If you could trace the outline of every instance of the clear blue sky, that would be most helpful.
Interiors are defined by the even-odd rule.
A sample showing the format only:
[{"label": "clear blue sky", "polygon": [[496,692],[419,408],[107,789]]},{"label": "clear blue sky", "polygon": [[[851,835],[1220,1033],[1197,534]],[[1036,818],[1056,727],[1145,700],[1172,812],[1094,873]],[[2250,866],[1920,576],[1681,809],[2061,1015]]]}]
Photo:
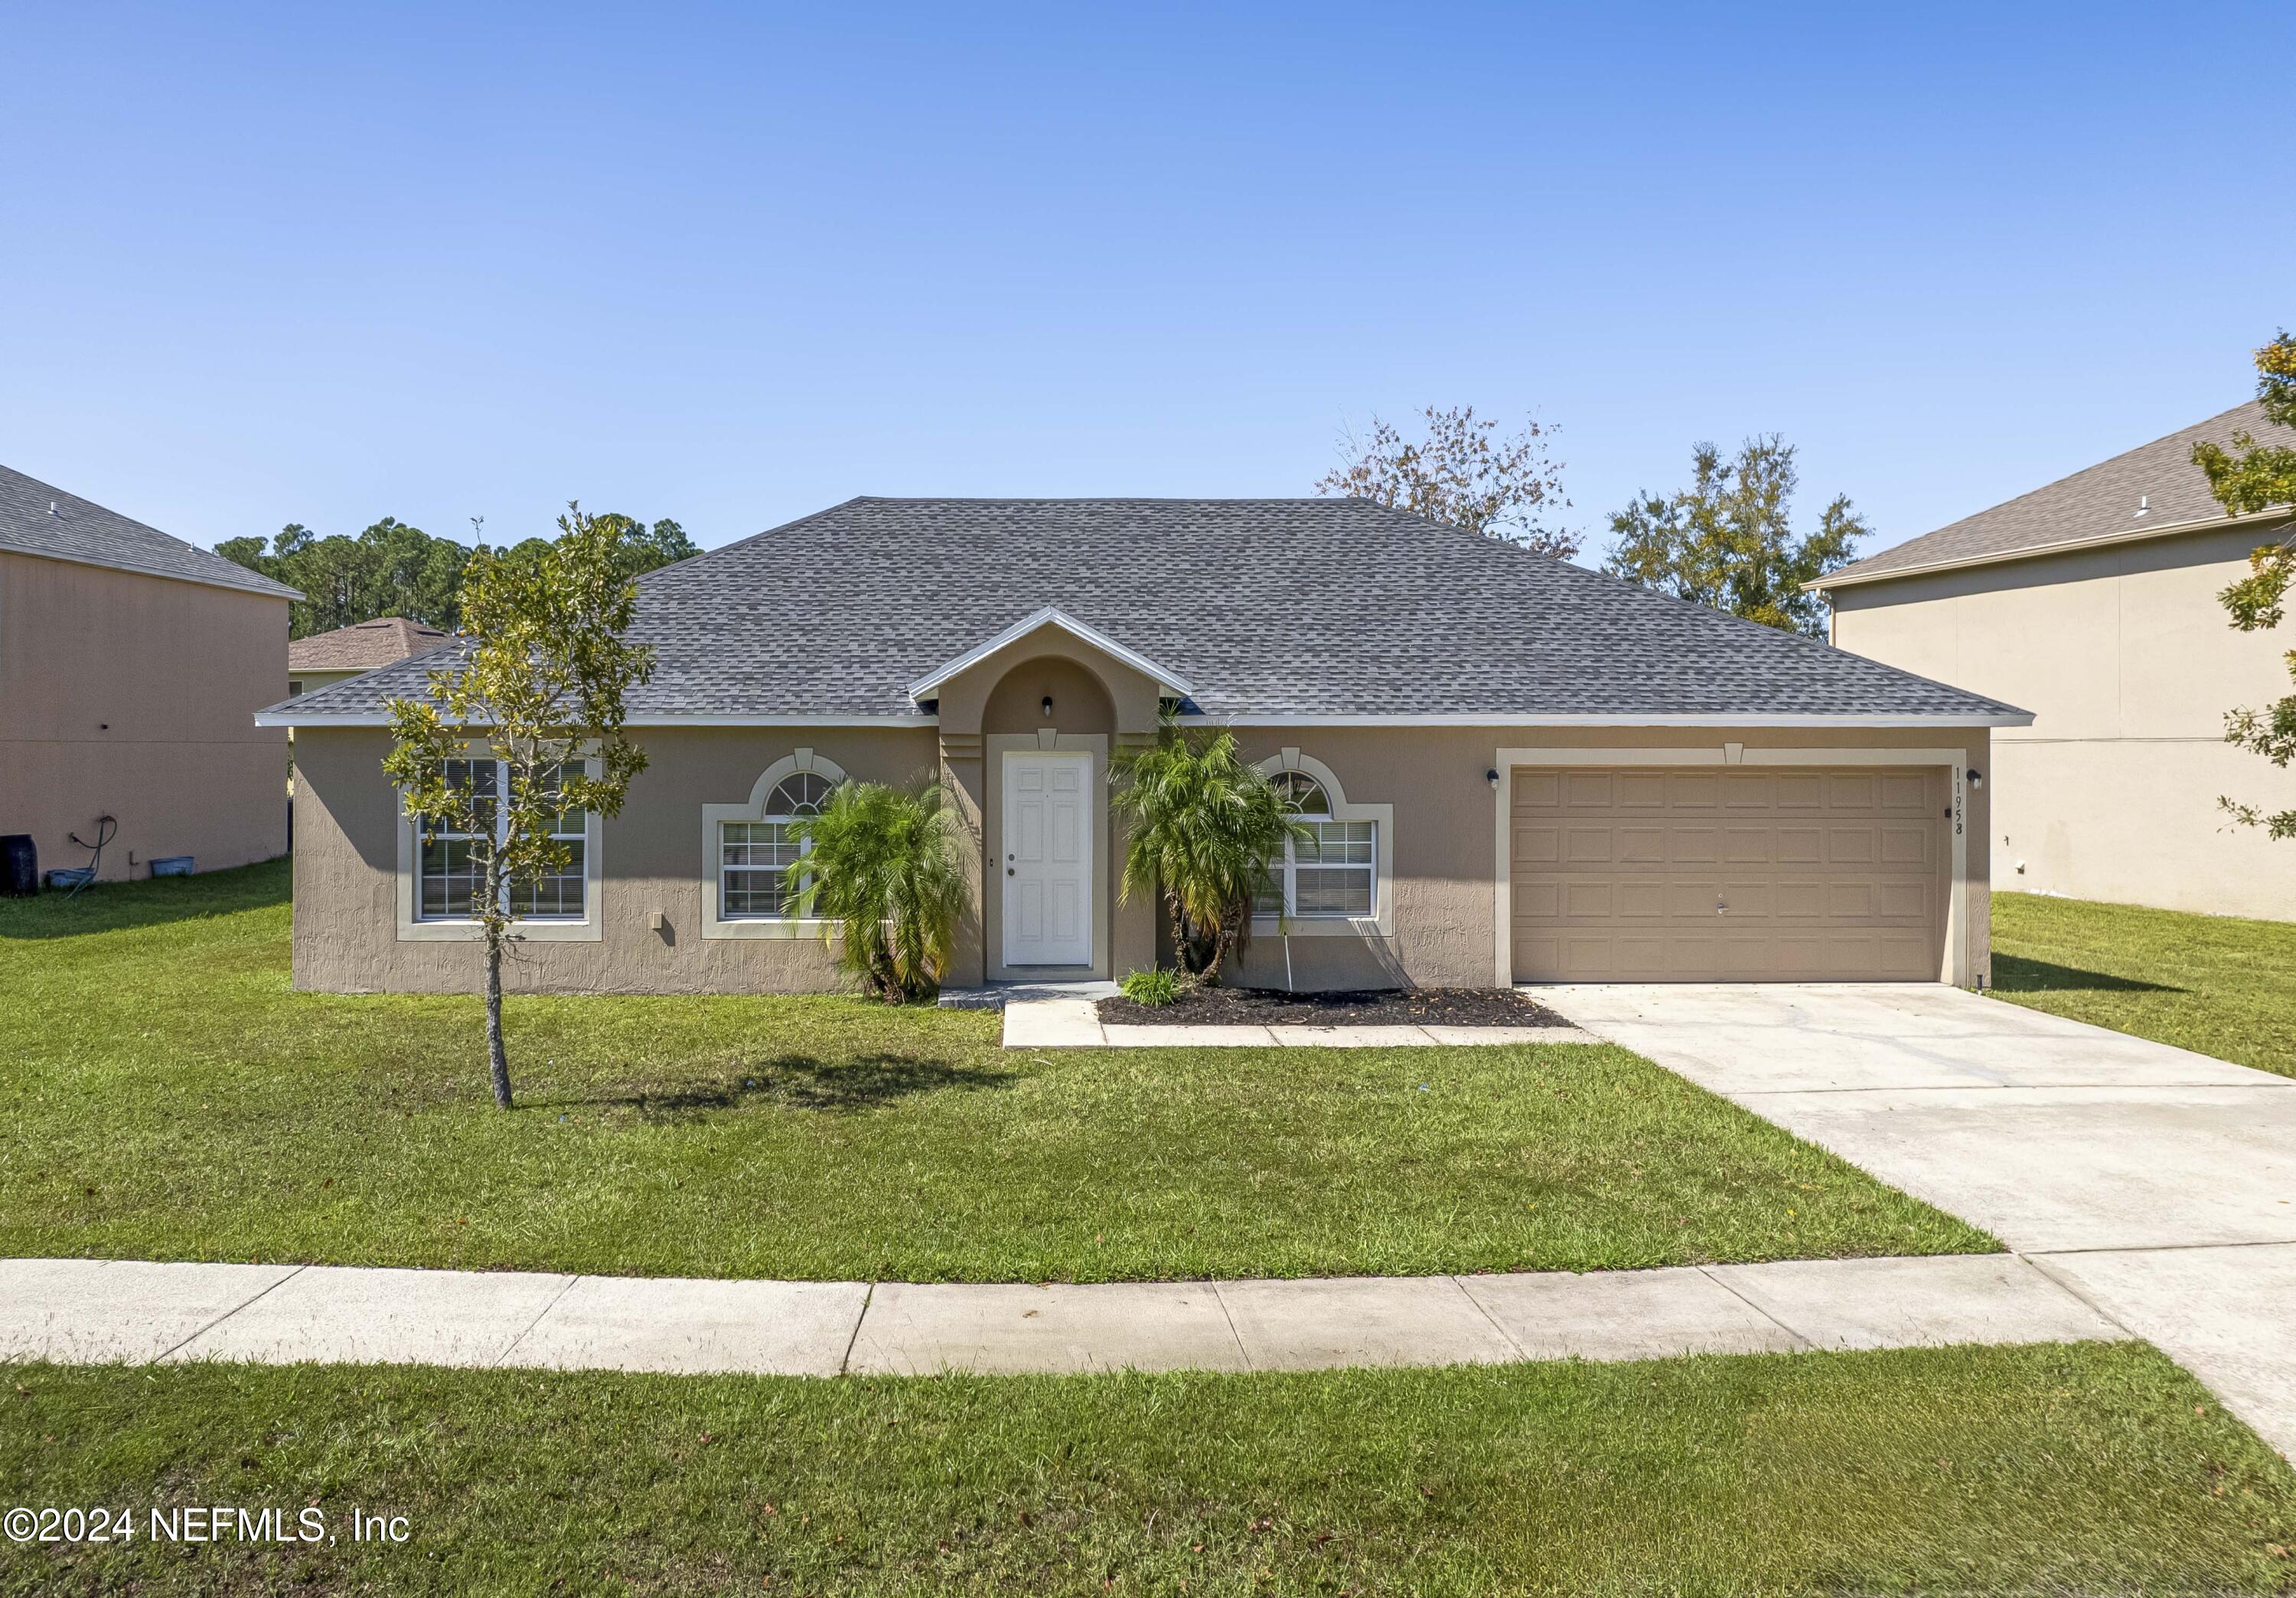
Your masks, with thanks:
[{"label": "clear blue sky", "polygon": [[1434,401],[1556,423],[1575,524],[1591,532],[1636,488],[1674,487],[1693,441],[1778,430],[1801,448],[1805,512],[1841,489],[1892,543],[2248,397],[2247,351],[2296,318],[2296,228],[2281,147],[2296,7],[2263,5],[1427,7],[1334,3],[1293,8],[672,7],[14,6],[7,14],[0,141],[0,461],[203,543],[298,520],[332,533],[392,513],[440,534],[527,537],[566,499],[683,523],[710,545],[856,494],[1279,495],[1307,491],[1348,424]]}]

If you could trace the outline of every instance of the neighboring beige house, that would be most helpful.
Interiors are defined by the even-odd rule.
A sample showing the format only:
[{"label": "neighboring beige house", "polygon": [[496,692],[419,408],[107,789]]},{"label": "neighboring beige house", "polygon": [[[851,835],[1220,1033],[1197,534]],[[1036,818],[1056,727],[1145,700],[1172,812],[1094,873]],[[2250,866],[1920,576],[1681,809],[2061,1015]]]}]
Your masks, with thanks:
[{"label": "neighboring beige house", "polygon": [[117,821],[99,868],[104,880],[145,874],[152,859],[191,855],[201,872],[278,856],[287,847],[284,733],[254,725],[253,712],[277,699],[286,682],[283,653],[294,591],[218,556],[20,473],[0,467],[0,835],[30,834],[43,871],[86,865],[90,856],[70,837],[94,842],[101,816]]},{"label": "neighboring beige house", "polygon": [[[2028,719],[2014,708],[1484,537],[1357,501],[924,500],[860,498],[641,578],[633,635],[658,650],[658,671],[627,707],[651,759],[616,819],[576,818],[569,874],[518,890],[521,945],[504,978],[524,991],[718,992],[825,990],[839,981],[818,925],[791,917],[778,888],[792,827],[840,781],[940,775],[960,796],[973,889],[951,983],[1120,975],[1159,960],[1162,907],[1118,892],[1125,840],[1109,806],[1111,758],[1156,738],[1160,713],[1234,730],[1250,758],[1278,774],[1314,838],[1289,852],[1243,973],[1252,984],[1322,988],[1587,979],[1886,979],[1981,983],[1989,960],[1985,798],[1964,776],[1991,763],[1990,730]],[[455,838],[418,832],[383,773],[388,700],[414,692],[438,661],[420,656],[274,707],[257,719],[296,730],[299,773],[293,972],[305,989],[467,991],[479,979],[467,857]]]},{"label": "neighboring beige house", "polygon": [[288,647],[288,692],[291,698],[330,685],[362,673],[438,647],[451,637],[446,630],[393,616],[368,620],[291,642]]},{"label": "neighboring beige house", "polygon": [[2247,570],[2250,552],[2291,536],[2287,511],[2232,519],[2211,497],[2190,452],[2200,439],[2226,442],[2235,430],[2285,438],[2251,402],[1844,569],[1817,583],[1833,604],[1832,641],[1843,649],[2030,708],[2033,723],[1997,735],[1990,782],[1992,878],[1997,886],[2099,900],[2276,919],[2296,919],[2296,846],[2231,824],[2217,801],[2229,795],[2274,810],[2296,806],[2296,774],[2223,742],[2225,712],[2287,694],[2290,628],[2244,634],[2232,628],[2217,595]]}]

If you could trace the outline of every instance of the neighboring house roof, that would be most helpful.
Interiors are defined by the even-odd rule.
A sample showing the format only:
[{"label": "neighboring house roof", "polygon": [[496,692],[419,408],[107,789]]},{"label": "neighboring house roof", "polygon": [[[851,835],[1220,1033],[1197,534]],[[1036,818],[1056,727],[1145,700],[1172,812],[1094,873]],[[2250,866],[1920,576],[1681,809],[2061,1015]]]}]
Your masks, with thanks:
[{"label": "neighboring house roof", "polygon": [[[1923,721],[2021,723],[2024,713],[1994,701],[1464,530],[1357,500],[982,500],[859,498],[641,577],[631,636],[657,649],[656,675],[627,700],[636,724],[924,722],[933,709],[911,692],[934,672],[1050,609],[1189,684],[1188,708],[1210,717],[1253,721]],[[271,725],[381,720],[387,699],[419,693],[429,665],[405,661],[311,692],[266,715]]]},{"label": "neighboring house roof", "polygon": [[1841,569],[1807,586],[1822,588],[1917,572],[2014,558],[2062,547],[2146,538],[2234,520],[2210,495],[2206,476],[2191,460],[2194,445],[2206,440],[2229,447],[2232,433],[2245,430],[2266,441],[2296,445],[2296,434],[2267,421],[2260,401],[2252,401]]},{"label": "neighboring house roof", "polygon": [[291,642],[288,651],[289,671],[364,671],[433,649],[450,639],[448,632],[400,617],[372,619]]},{"label": "neighboring house roof", "polygon": [[293,599],[301,598],[299,592],[229,560],[12,470],[0,466],[0,550]]}]

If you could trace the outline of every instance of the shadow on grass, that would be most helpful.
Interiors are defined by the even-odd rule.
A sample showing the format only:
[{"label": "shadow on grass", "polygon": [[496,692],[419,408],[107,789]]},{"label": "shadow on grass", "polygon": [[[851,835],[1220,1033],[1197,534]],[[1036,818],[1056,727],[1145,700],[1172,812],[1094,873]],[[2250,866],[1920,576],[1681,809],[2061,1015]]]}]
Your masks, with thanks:
[{"label": "shadow on grass", "polygon": [[2073,968],[1995,951],[1991,979],[1996,989],[2017,992],[2073,991],[2079,990],[2137,992],[2184,993],[2186,988],[2112,974]]},{"label": "shadow on grass", "polygon": [[0,939],[50,939],[163,924],[289,903],[291,890],[291,865],[284,857],[254,865],[196,875],[94,883],[74,898],[63,891],[45,891],[28,899],[0,898]]},{"label": "shadow on grass", "polygon": [[1004,1089],[1018,1079],[1018,1073],[955,1064],[943,1061],[880,1053],[832,1062],[805,1055],[782,1055],[736,1072],[718,1083],[694,1083],[658,1088],[633,1087],[603,1094],[534,1101],[535,1109],[560,1108],[570,1103],[632,1110],[646,1120],[660,1122],[698,1120],[756,1102],[830,1114],[856,1114],[922,1094]]}]

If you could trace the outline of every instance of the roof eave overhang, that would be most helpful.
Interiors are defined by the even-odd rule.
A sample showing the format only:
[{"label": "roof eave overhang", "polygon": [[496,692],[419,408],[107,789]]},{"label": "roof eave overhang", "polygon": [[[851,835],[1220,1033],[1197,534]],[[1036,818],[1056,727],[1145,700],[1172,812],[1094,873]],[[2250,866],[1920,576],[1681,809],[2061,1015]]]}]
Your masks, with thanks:
[{"label": "roof eave overhang", "polygon": [[906,692],[914,701],[930,700],[945,683],[1004,648],[1045,627],[1055,627],[1152,680],[1168,696],[1185,698],[1193,694],[1193,687],[1185,677],[1054,607],[1044,607],[980,644],[935,668],[932,672],[908,685]]},{"label": "roof eave overhang", "polygon": [[1926,714],[1896,713],[1774,713],[1743,712],[1680,714],[1513,714],[1474,712],[1390,715],[1366,714],[1196,714],[1179,717],[1183,723],[1250,726],[1464,726],[1780,728],[1965,728],[2030,725],[2033,713],[2006,709],[1995,711]]},{"label": "roof eave overhang", "polygon": [[[634,728],[720,727],[780,727],[911,728],[936,726],[939,719],[927,713],[876,716],[694,714],[632,715],[623,724]],[[254,724],[259,727],[365,728],[389,727],[392,719],[385,711],[317,712],[298,710],[288,701],[254,712]]]},{"label": "roof eave overhang", "polygon": [[2284,506],[2241,515],[2202,518],[1974,555],[1904,566],[1861,575],[1855,567],[1802,584],[1803,591],[1818,592],[1957,570],[2012,562],[2209,530],[2219,530],[2286,520],[2296,513],[2296,508]]},{"label": "roof eave overhang", "polygon": [[[1480,712],[1402,714],[1317,713],[1310,714],[1185,714],[1177,719],[1191,725],[1365,727],[1463,726],[1782,728],[1964,728],[2031,725],[2032,713],[2005,709],[1997,712],[1915,715],[1895,713],[1852,714],[1543,715]],[[921,713],[868,717],[824,715],[660,715],[628,717],[625,725],[644,728],[709,727],[822,727],[905,729],[938,726],[937,716]],[[298,711],[286,703],[255,712],[255,725],[266,727],[388,727],[391,718],[383,712],[316,713]]]}]

